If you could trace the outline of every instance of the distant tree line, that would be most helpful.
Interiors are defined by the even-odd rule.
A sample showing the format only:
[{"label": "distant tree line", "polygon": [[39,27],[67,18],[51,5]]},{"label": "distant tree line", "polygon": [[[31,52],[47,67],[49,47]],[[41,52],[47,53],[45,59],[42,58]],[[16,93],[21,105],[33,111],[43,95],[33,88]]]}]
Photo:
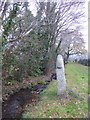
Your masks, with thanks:
[{"label": "distant tree line", "polygon": [[81,59],[77,62],[79,63],[86,66],[90,66],[90,59]]}]

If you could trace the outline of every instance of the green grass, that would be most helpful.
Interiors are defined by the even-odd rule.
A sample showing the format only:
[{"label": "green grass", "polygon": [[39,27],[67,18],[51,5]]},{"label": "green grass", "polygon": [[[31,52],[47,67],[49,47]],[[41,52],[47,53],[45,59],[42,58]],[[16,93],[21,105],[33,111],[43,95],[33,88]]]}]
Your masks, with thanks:
[{"label": "green grass", "polygon": [[90,66],[88,69],[88,92],[90,95]]},{"label": "green grass", "polygon": [[[23,118],[86,118],[88,113],[88,104],[87,100],[88,90],[88,68],[85,66],[78,64],[67,64],[65,71],[66,69],[67,90],[66,93],[61,97],[57,96],[57,81],[52,81],[48,87],[47,89],[46,89],[42,92],[40,101],[34,106],[28,105],[26,108],[24,113],[23,114]],[[77,97],[75,99],[74,95],[68,95],[68,89],[72,90],[75,95],[77,92],[79,97]],[[79,99],[80,97],[84,99]]]},{"label": "green grass", "polygon": [[73,88],[74,89],[79,90],[77,91],[81,93],[80,94],[84,92],[87,93],[88,93],[88,88],[87,90],[88,86],[88,67],[84,66],[80,64],[67,64],[66,68],[66,72],[67,76],[66,74],[67,81],[67,84],[68,86]]}]

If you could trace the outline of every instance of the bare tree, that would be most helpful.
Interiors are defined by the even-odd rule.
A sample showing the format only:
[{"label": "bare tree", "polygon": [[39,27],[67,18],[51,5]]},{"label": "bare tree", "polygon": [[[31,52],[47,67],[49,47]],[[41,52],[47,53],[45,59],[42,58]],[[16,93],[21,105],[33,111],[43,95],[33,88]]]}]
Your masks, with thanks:
[{"label": "bare tree", "polygon": [[63,33],[62,34],[63,40],[60,47],[60,52],[64,57],[66,60],[67,62],[69,57],[71,55],[77,54],[80,55],[78,54],[82,54],[86,53],[85,44],[82,34],[82,33],[77,30],[71,31],[67,30],[69,31],[67,31]]},{"label": "bare tree", "polygon": [[[61,45],[62,42],[64,38],[61,37],[62,33],[67,31],[67,30],[72,28],[74,26],[72,25],[77,26],[79,23],[80,19],[83,15],[82,9],[81,8],[83,7],[81,7],[84,3],[83,1],[75,0],[68,0],[70,1],[64,0],[66,1],[60,1],[57,5],[57,2],[49,2],[51,1],[46,2],[38,3],[39,9],[40,7],[39,11],[40,10],[42,6],[42,10],[41,13],[42,11],[41,17],[43,22],[42,25],[45,32],[46,30],[47,36],[47,44],[48,48],[47,46],[46,56],[48,56],[50,61],[49,63],[48,61],[48,67],[50,66],[50,63],[53,58],[51,56],[52,51],[57,53],[58,50]],[[56,42],[59,45],[55,46]],[[50,56],[51,58],[51,60],[50,60]],[[49,68],[47,68],[48,69],[49,71]],[[40,27],[39,29],[41,29]],[[41,21],[40,22],[41,24]]]},{"label": "bare tree", "polygon": [[[36,16],[33,16],[31,11],[30,11],[27,3],[22,3],[20,2],[12,4],[7,4],[9,5],[5,9],[2,9],[3,23],[2,25],[3,27],[3,45],[11,51],[13,52],[17,49],[21,48],[25,43],[25,47],[27,47],[30,40],[32,43],[34,47],[33,51],[40,54],[40,59],[42,59],[44,67],[42,67],[46,69],[47,73],[52,70],[52,64],[56,63],[55,62],[58,50],[64,40],[64,36],[62,39],[62,33],[66,32],[68,29],[72,29],[73,25],[75,26],[79,25],[77,23],[80,18],[82,17],[83,13],[82,14],[82,9],[80,9],[83,4],[83,2],[78,0],[77,1],[73,0],[74,1],[68,0],[70,1],[64,0],[66,1],[60,1],[57,5],[57,2],[49,2],[51,1],[45,2],[38,2],[37,7],[37,11]],[[28,58],[32,56],[32,46],[29,52],[28,50],[28,52],[30,56],[26,58]],[[58,43],[57,47],[56,44],[56,43]],[[25,52],[26,56],[28,55]],[[4,2],[3,7],[5,4]],[[19,54],[21,52],[20,50]],[[53,68],[55,67],[54,65]]]}]

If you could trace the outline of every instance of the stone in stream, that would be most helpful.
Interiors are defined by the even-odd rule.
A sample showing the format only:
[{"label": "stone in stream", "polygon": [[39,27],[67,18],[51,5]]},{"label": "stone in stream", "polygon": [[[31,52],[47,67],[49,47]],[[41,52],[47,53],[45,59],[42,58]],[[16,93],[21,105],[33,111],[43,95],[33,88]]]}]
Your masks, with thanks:
[{"label": "stone in stream", "polygon": [[33,91],[36,91],[38,94],[44,90],[47,86],[48,85],[37,85],[33,87]]},{"label": "stone in stream", "polygon": [[62,55],[59,54],[57,57],[56,65],[56,69],[57,83],[57,87],[58,91],[57,89],[57,95],[61,95],[65,92],[66,88],[66,81],[65,77],[64,64]]},{"label": "stone in stream", "polygon": [[55,74],[54,72],[51,76],[51,80],[57,80],[56,72]]}]

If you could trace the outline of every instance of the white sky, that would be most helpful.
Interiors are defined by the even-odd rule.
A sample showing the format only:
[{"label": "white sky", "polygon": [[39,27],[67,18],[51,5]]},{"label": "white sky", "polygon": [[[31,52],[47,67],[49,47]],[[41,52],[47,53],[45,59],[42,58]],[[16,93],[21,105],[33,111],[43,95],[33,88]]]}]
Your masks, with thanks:
[{"label": "white sky", "polygon": [[86,45],[85,46],[88,51],[88,1],[90,0],[86,0],[85,7],[84,12],[85,10],[85,16],[86,14],[85,21],[87,22],[82,22],[82,24],[81,24],[84,29],[81,30],[81,31],[83,35],[84,41],[85,39]]}]

